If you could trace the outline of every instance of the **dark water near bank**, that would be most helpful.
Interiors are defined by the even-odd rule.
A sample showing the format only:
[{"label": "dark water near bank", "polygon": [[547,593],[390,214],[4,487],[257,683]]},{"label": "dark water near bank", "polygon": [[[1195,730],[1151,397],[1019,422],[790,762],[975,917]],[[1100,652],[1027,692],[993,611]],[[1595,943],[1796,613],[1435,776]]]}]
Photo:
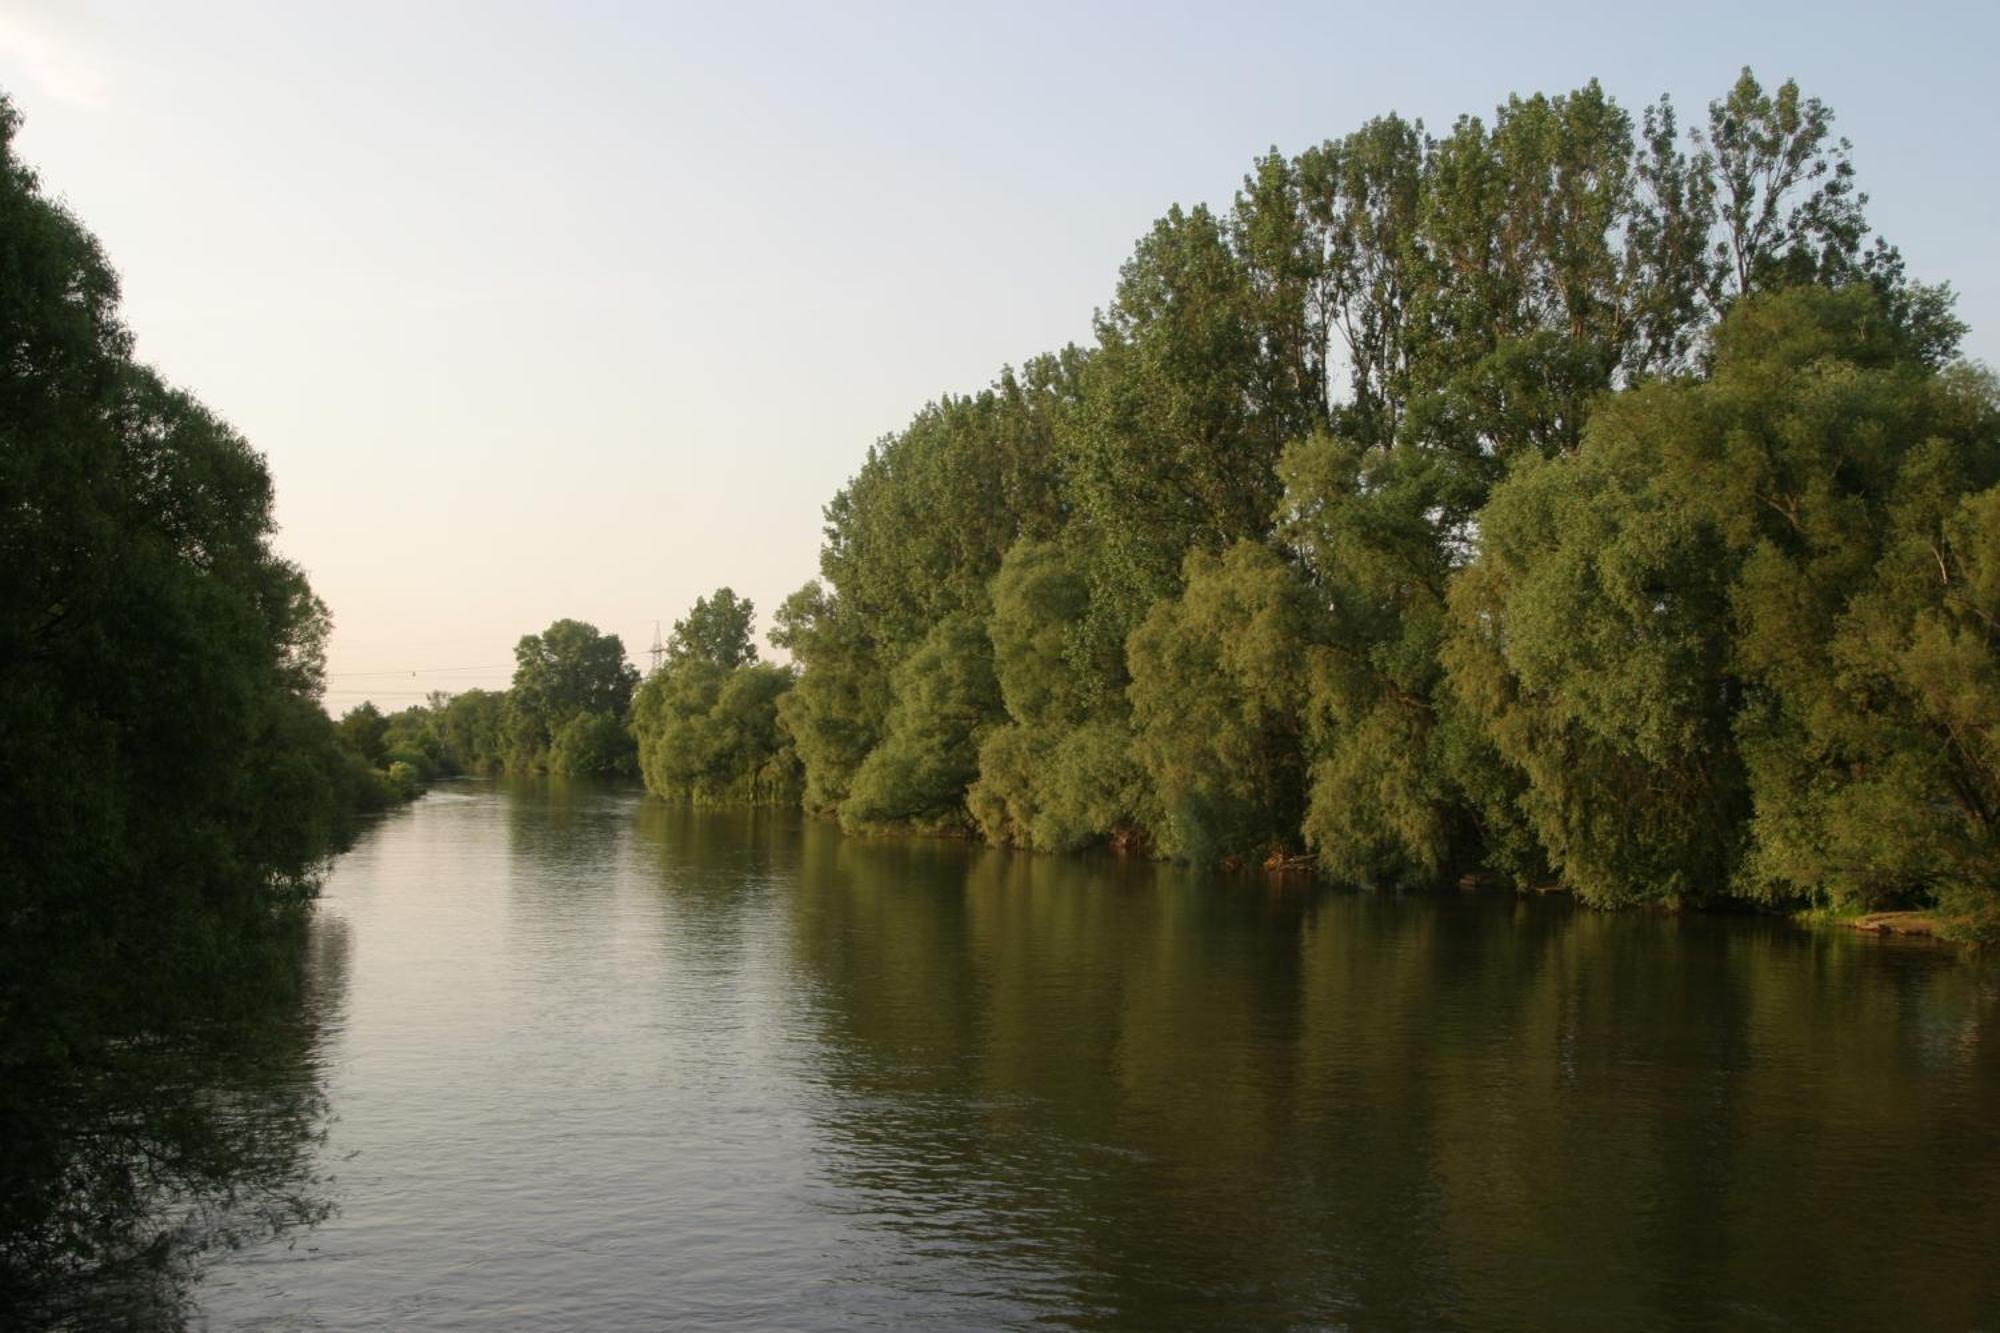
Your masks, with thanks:
[{"label": "dark water near bank", "polygon": [[318,917],[309,1065],[331,1110],[316,1183],[336,1215],[222,1257],[195,1290],[195,1325],[223,1329],[1056,1327],[1949,1328],[2000,1325],[2000,967],[1939,949],[1809,933],[1757,920],[1602,915],[1497,895],[1391,898],[1196,876],[1169,868],[1011,855],[945,843],[856,841],[784,813],[693,814],[602,787],[450,787],[384,822],[336,866]]}]

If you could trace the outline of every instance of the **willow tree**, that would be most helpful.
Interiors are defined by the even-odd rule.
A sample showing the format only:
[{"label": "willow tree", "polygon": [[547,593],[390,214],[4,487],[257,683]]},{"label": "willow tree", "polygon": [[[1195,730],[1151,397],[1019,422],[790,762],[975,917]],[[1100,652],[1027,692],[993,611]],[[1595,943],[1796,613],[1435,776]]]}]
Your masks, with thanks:
[{"label": "willow tree", "polygon": [[668,644],[665,664],[641,685],[631,704],[631,728],[637,742],[639,770],[649,790],[660,796],[702,805],[787,803],[800,798],[797,752],[779,722],[778,704],[796,679],[792,668],[759,662],[754,644],[755,606],[726,587],[698,599],[685,618],[676,622]]},{"label": "willow tree", "polygon": [[1158,602],[1129,641],[1134,755],[1155,810],[1157,850],[1203,864],[1229,859],[1254,861],[1295,849],[1306,792],[1304,702],[1309,665],[1306,646],[1318,640],[1312,598],[1294,569],[1263,544],[1243,541],[1219,556],[1199,551],[1189,554],[1182,595]]},{"label": "willow tree", "polygon": [[847,797],[855,773],[880,741],[890,703],[890,683],[882,652],[863,617],[816,580],[788,596],[775,613],[772,644],[790,653],[800,672],[794,686],[777,700],[777,715],[802,767],[802,803],[809,812],[834,813]]},{"label": "willow tree", "polygon": [[855,772],[849,793],[839,809],[842,825],[853,830],[914,829],[957,830],[970,824],[965,792],[978,774],[978,750],[987,733],[1004,718],[984,619],[961,612],[942,620],[890,675],[891,699],[879,742]]},{"label": "willow tree", "polygon": [[978,775],[967,794],[968,809],[989,841],[1066,852],[1096,841],[1114,840],[1125,846],[1142,841],[1150,822],[1142,775],[1131,755],[1129,712],[1114,689],[1124,670],[1123,653],[1091,659],[1089,580],[1057,543],[1024,539],[1008,552],[991,586],[993,610],[987,624],[996,682],[1007,717],[985,735],[976,758]]},{"label": "willow tree", "polygon": [[692,660],[661,672],[642,686],[633,704],[633,729],[637,738],[640,770],[648,788],[657,795],[701,805],[749,805],[797,802],[800,792],[797,760],[789,737],[778,727],[778,702],[794,681],[790,669],[762,662],[728,668],[707,660]]},{"label": "willow tree", "polygon": [[1866,283],[1838,290],[1802,288],[1741,303],[1718,330],[1711,378],[1624,393],[1603,407],[1579,453],[1519,469],[1482,515],[1479,558],[1453,588],[1452,678],[1495,744],[1528,780],[1522,805],[1562,877],[1598,902],[1736,894],[1778,901],[1803,897],[1849,908],[1941,900],[1977,907],[1992,883],[1996,648],[1986,547],[1990,489],[2000,478],[2000,422],[1990,381],[1932,367],[1924,343]]}]

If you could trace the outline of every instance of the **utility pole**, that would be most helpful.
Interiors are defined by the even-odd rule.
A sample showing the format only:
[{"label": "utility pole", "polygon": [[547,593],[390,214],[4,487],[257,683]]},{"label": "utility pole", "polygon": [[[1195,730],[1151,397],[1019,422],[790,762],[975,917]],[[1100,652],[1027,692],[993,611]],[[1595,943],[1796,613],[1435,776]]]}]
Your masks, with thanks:
[{"label": "utility pole", "polygon": [[665,646],[661,637],[660,622],[656,620],[655,625],[655,635],[649,652],[650,660],[650,670],[649,675],[656,675],[661,669],[665,654]]}]

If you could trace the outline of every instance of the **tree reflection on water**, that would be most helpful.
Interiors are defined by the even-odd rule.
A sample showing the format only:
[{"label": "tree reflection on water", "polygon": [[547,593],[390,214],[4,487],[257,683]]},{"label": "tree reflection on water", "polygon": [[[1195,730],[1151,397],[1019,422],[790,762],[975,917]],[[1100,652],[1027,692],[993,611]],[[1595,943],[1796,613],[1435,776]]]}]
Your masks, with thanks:
[{"label": "tree reflection on water", "polygon": [[0,1018],[0,1326],[178,1328],[185,1325],[207,1256],[316,1225],[334,1212],[333,1183],[317,1156],[330,1120],[322,1066],[323,1036],[340,1021],[349,947],[343,923],[298,915],[212,950],[230,962],[196,968],[180,957],[147,976],[128,972],[112,985],[85,959],[7,959],[16,980]]}]

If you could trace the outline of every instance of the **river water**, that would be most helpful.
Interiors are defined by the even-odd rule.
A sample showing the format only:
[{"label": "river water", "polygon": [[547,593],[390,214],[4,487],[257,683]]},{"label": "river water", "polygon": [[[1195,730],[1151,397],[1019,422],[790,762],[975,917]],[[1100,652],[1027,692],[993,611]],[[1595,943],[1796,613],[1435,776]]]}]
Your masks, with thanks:
[{"label": "river water", "polygon": [[789,812],[689,812],[614,787],[465,783],[386,818],[334,867],[315,924],[309,1060],[328,1109],[315,1180],[333,1215],[220,1255],[194,1290],[193,1325],[218,1329],[1444,1328],[1956,1328],[2000,1325],[2000,966],[1942,948],[1804,931],[1758,919],[1595,914],[1556,900],[1454,893],[1396,898],[1089,858],[1041,858],[943,842],[858,840]]}]

